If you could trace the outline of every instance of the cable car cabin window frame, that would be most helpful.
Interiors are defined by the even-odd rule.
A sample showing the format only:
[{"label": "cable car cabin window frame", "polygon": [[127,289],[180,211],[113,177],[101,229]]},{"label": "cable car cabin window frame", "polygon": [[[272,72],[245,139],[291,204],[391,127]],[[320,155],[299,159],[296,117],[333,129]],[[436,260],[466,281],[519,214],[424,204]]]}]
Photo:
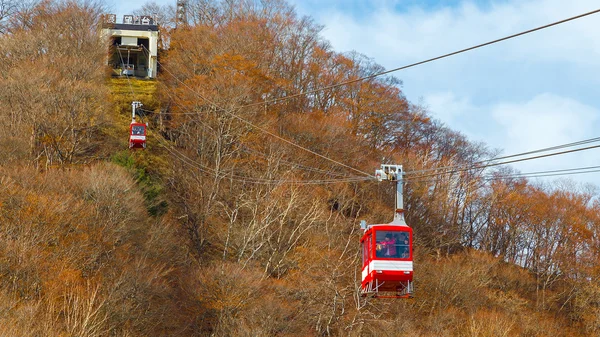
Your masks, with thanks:
[{"label": "cable car cabin window frame", "polygon": [[[369,236],[375,235],[375,244],[372,245],[373,250],[372,255],[373,259],[382,260],[412,260],[412,254],[411,243],[412,241],[412,231],[405,228],[391,229],[374,229],[373,233]],[[390,234],[394,241],[392,253],[393,252],[392,256],[387,255],[386,251],[391,248],[385,247],[386,244],[383,244],[387,234]],[[399,242],[401,235],[405,236],[405,243]],[[404,252],[406,255],[402,256]]]},{"label": "cable car cabin window frame", "polygon": [[[131,135],[146,135],[146,126],[144,125],[139,125],[139,123],[135,125],[132,125],[131,128]],[[140,133],[136,133],[136,130],[139,130],[140,129],[144,132]]]}]

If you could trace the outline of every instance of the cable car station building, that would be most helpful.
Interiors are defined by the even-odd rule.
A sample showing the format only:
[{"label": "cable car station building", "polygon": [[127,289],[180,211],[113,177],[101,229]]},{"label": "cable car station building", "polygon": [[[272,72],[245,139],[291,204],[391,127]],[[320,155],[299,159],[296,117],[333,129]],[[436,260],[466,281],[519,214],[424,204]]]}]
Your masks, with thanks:
[{"label": "cable car station building", "polygon": [[108,58],[108,63],[114,68],[114,74],[124,76],[134,76],[144,78],[155,78],[157,73],[157,62],[158,40],[159,32],[155,19],[149,16],[142,16],[124,15],[122,23],[117,23],[115,14],[104,15],[102,26],[102,34],[109,39],[111,48]]}]

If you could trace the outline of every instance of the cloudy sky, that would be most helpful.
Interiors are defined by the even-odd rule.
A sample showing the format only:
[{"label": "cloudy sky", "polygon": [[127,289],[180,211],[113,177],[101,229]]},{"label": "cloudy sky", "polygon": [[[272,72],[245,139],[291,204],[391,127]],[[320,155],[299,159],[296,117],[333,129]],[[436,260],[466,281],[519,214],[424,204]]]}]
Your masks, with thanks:
[{"label": "cloudy sky", "polygon": [[[507,155],[593,138],[600,136],[600,13],[524,36],[427,64],[394,73],[403,83],[402,89],[409,100],[426,106],[432,115],[452,129],[459,131],[473,141],[483,142],[491,148],[500,149]],[[298,14],[312,17],[316,23],[324,25],[322,34],[338,52],[356,51],[370,57],[388,70],[523,31],[600,8],[598,0],[486,0],[474,1],[452,0],[287,0],[296,7]],[[564,169],[600,165],[600,148],[577,153],[523,162],[514,166],[523,172]],[[115,4],[116,13],[124,14],[140,7],[146,1],[128,1]],[[600,184],[600,172],[569,176],[576,181]],[[159,4],[176,4],[175,0],[159,0]]]}]

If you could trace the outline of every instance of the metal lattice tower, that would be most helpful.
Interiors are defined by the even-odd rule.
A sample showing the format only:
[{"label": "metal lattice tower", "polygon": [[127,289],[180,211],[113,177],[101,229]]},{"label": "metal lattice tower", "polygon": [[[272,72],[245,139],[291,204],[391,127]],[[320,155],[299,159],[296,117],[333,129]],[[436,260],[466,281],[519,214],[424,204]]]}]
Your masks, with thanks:
[{"label": "metal lattice tower", "polygon": [[176,16],[177,20],[176,23],[177,27],[187,25],[187,1],[185,0],[177,0],[177,9]]}]

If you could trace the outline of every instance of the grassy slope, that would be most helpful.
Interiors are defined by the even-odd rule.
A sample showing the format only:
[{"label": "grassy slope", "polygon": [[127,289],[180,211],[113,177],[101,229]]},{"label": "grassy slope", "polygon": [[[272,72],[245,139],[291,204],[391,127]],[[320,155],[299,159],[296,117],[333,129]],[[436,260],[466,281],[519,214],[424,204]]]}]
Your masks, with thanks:
[{"label": "grassy slope", "polygon": [[151,215],[159,215],[166,211],[167,203],[163,193],[161,178],[167,170],[167,152],[158,144],[160,135],[153,125],[151,113],[136,117],[137,121],[147,122],[149,124],[147,149],[132,151],[128,149],[128,135],[131,119],[132,101],[140,101],[143,105],[142,109],[155,112],[158,108],[158,103],[155,96],[157,83],[153,80],[147,80],[119,78],[110,78],[107,83],[110,89],[114,110],[111,117],[112,123],[103,131],[107,139],[106,143],[107,156],[115,163],[126,168],[133,174],[144,194],[146,204]]}]

